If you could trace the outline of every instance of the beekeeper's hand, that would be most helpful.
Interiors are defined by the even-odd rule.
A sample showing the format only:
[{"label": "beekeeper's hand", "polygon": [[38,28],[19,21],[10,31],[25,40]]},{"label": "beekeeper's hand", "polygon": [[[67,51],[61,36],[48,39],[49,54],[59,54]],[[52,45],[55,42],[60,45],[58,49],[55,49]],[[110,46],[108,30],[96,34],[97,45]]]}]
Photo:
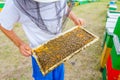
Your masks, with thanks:
[{"label": "beekeeper's hand", "polygon": [[84,26],[84,20],[81,18],[77,18],[75,19],[74,20],[74,24],[77,26]]},{"label": "beekeeper's hand", "polygon": [[22,43],[19,47],[19,49],[22,55],[26,57],[28,57],[32,55],[32,50],[28,44]]},{"label": "beekeeper's hand", "polygon": [[73,22],[76,26],[84,26],[84,20],[81,18],[79,18],[71,11],[68,16]]},{"label": "beekeeper's hand", "polygon": [[8,30],[4,28],[4,27],[0,25],[0,30],[13,42],[19,49],[22,55],[23,55],[27,57],[28,57],[32,55],[31,51],[32,51],[30,47],[28,46],[30,45],[25,44],[16,34],[13,30]]}]

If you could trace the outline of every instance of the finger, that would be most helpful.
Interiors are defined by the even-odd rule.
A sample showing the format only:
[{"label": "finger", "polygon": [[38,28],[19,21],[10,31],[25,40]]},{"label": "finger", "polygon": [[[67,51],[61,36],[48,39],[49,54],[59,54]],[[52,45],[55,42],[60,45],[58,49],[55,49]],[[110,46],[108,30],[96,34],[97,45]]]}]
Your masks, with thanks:
[{"label": "finger", "polygon": [[25,46],[25,49],[28,50],[32,50],[29,46]]},{"label": "finger", "polygon": [[26,50],[26,55],[27,53],[30,57],[32,55],[31,51]]},{"label": "finger", "polygon": [[25,57],[29,57],[31,55],[27,53],[26,50],[22,50],[21,52],[23,56],[24,54]]},{"label": "finger", "polygon": [[27,50],[33,50],[28,46],[30,45],[24,45],[24,48]]},{"label": "finger", "polygon": [[78,26],[81,26],[80,21],[78,20],[74,23]]},{"label": "finger", "polygon": [[25,54],[26,54],[30,56],[32,55],[31,50],[25,50],[27,49],[24,50]]},{"label": "finger", "polygon": [[80,25],[84,25],[84,21],[81,19],[79,19],[79,21]]},{"label": "finger", "polygon": [[26,53],[29,53],[27,54],[32,55],[32,49],[29,47],[25,47]]},{"label": "finger", "polygon": [[24,47],[21,47],[20,50],[21,54],[27,57],[31,55],[29,54],[28,53]]}]

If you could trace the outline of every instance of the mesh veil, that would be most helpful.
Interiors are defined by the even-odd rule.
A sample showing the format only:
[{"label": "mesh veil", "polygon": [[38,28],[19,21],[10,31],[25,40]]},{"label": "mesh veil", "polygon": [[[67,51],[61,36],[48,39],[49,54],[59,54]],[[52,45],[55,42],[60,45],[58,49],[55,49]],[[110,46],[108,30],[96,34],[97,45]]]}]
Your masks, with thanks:
[{"label": "mesh veil", "polygon": [[[67,17],[72,7],[72,6],[71,4],[69,8],[68,9],[67,2],[68,1],[64,0],[64,2],[62,2],[63,0],[58,1],[54,2],[46,3],[39,3],[32,0],[14,0],[15,5],[16,5],[19,10],[30,18],[32,22],[36,24],[37,26],[38,27],[42,30],[50,34],[56,34],[60,33],[62,28],[63,24],[65,24],[66,20]],[[55,22],[57,24],[52,27],[56,28],[56,30],[52,32],[49,28],[49,24],[48,26],[47,23],[52,24],[52,22],[54,22],[55,20]],[[54,13],[53,11],[54,15],[52,16],[53,15],[49,15],[49,12],[44,14],[41,12],[50,11],[48,10],[52,9],[54,8]],[[50,18],[45,18],[43,17],[45,14],[51,16]]]}]

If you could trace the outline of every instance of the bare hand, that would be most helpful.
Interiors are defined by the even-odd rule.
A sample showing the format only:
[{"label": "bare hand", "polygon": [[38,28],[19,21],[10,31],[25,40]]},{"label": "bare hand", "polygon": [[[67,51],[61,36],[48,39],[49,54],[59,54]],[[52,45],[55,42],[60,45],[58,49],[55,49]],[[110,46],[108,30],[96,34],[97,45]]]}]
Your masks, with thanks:
[{"label": "bare hand", "polygon": [[30,45],[25,44],[21,44],[19,47],[19,49],[22,55],[26,57],[28,57],[32,55],[32,49],[28,46]]},{"label": "bare hand", "polygon": [[78,26],[83,26],[84,24],[84,20],[80,18],[76,18],[74,21],[74,24]]}]

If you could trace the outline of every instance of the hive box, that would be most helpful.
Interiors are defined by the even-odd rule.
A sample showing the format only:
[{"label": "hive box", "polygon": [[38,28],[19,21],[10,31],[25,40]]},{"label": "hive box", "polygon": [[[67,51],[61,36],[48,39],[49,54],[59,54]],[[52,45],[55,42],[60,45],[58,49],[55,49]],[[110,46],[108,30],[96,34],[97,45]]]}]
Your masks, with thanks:
[{"label": "hive box", "polygon": [[112,64],[111,56],[108,57],[107,66],[106,64],[107,68],[107,80],[120,80],[120,70],[113,69]]}]

